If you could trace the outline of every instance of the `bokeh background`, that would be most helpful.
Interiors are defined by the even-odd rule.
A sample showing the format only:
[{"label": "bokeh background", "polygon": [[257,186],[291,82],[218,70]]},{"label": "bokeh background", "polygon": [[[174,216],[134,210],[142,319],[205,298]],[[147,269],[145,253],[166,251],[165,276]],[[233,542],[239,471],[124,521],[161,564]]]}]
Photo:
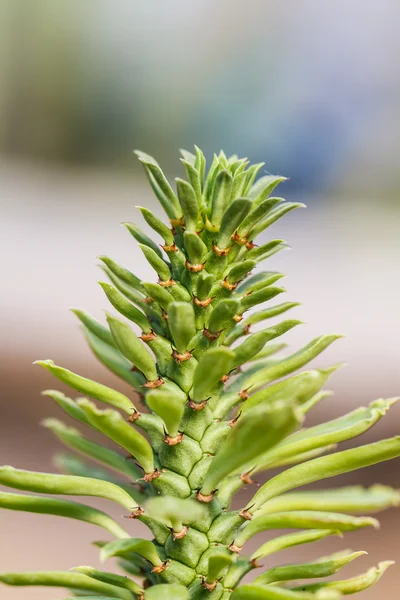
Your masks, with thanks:
[{"label": "bokeh background", "polygon": [[[323,366],[342,359],[350,364],[331,380],[335,396],[313,412],[312,420],[334,416],[377,397],[400,395],[400,286],[399,282],[400,246],[400,74],[400,3],[396,0],[336,0],[332,2],[316,0],[197,0],[147,0],[0,0],[0,175],[2,224],[1,336],[0,462],[44,471],[54,469],[50,456],[59,448],[49,432],[38,425],[43,415],[61,415],[39,391],[55,385],[47,373],[31,364],[34,359],[50,357],[69,368],[125,389],[95,363],[68,308],[79,305],[101,319],[107,304],[96,281],[101,277],[94,257],[107,253],[147,279],[151,275],[129,234],[118,225],[125,220],[141,221],[136,204],[157,208],[131,150],[136,147],[156,156],[171,177],[182,174],[177,149],[200,145],[209,157],[221,148],[265,163],[264,172],[290,176],[280,192],[291,200],[305,201],[309,209],[291,214],[271,230],[273,237],[284,237],[295,250],[273,258],[268,267],[288,273],[288,298],[303,302],[296,315],[308,324],[289,335],[294,347],[328,330],[347,334],[317,362]],[[97,552],[89,542],[99,534],[87,524],[1,511],[0,571],[30,569],[66,569],[79,564],[97,564]],[[387,558],[399,558],[399,513],[393,510],[382,515],[380,532],[365,530],[345,539],[345,545],[371,552],[352,572]],[[343,478],[338,484],[384,482],[400,488],[399,461]],[[0,588],[0,597],[9,600],[62,598],[62,590]],[[364,594],[365,600],[381,595],[388,600],[397,600],[400,570],[395,565],[377,588]],[[399,433],[400,407],[396,407],[364,440]],[[344,544],[329,540],[317,550],[330,552]],[[304,549],[300,557],[315,557],[316,549]],[[139,526],[131,524],[135,536]]]}]

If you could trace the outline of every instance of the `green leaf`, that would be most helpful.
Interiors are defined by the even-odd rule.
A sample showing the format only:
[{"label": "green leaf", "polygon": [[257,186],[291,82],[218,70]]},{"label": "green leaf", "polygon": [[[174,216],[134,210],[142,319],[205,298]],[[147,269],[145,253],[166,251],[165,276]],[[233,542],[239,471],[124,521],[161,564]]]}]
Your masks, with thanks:
[{"label": "green leaf", "polygon": [[179,426],[183,417],[185,405],[177,396],[160,388],[151,390],[146,394],[146,402],[150,409],[162,419],[165,424],[167,432],[171,437],[178,436]]},{"label": "green leaf", "polygon": [[173,297],[167,289],[162,287],[158,284],[150,282],[145,282],[143,285],[149,297],[156,301],[161,307],[163,310],[167,311],[169,305],[174,299]]},{"label": "green leaf", "polygon": [[220,552],[216,552],[210,555],[208,559],[207,582],[211,584],[220,577],[224,570],[228,567],[233,563],[234,559],[233,555],[223,554]]},{"label": "green leaf", "polygon": [[201,264],[204,260],[208,250],[206,246],[197,233],[189,231],[184,231],[184,244],[186,252],[189,258],[189,262],[193,265]]},{"label": "green leaf", "polygon": [[312,530],[286,534],[269,540],[266,542],[252,554],[251,559],[255,561],[278,552],[295,546],[318,541],[332,535],[342,535],[336,530],[323,529],[319,530]]},{"label": "green leaf", "polygon": [[[140,475],[138,469],[118,453],[87,439],[75,428],[69,427],[57,419],[53,418],[48,418],[41,423],[53,432],[66,446],[79,453],[127,477],[136,480]],[[82,411],[85,416],[87,415]]]},{"label": "green leaf", "polygon": [[166,225],[159,219],[148,209],[144,207],[137,206],[148,225],[162,237],[165,243],[165,245],[170,246],[174,243],[174,237],[171,231],[167,225]]},{"label": "green leaf", "polygon": [[170,218],[179,219],[182,215],[181,207],[167,179],[155,159],[147,154],[140,151],[135,151],[136,154],[144,167],[150,183],[156,195],[165,211]]},{"label": "green leaf", "polygon": [[148,236],[134,223],[129,222],[125,222],[121,224],[127,229],[131,234],[138,242],[147,246],[151,248],[162,258],[162,253],[160,247]]},{"label": "green leaf", "polygon": [[329,489],[310,491],[303,491],[285,494],[269,500],[261,509],[262,513],[279,511],[304,510],[314,510],[318,511],[325,510],[336,512],[344,511],[342,512],[357,514],[378,512],[387,508],[400,505],[400,492],[390,487],[381,485],[374,485],[370,488],[364,488],[361,486],[353,486],[334,489]]},{"label": "green leaf", "polygon": [[197,286],[196,291],[197,297],[201,300],[207,299],[212,288],[215,280],[215,276],[206,272],[207,271],[203,271],[199,273],[197,280]]},{"label": "green leaf", "polygon": [[381,400],[371,403],[369,407],[358,408],[346,415],[319,425],[295,433],[260,458],[259,467],[264,469],[269,466],[297,455],[311,451],[315,449],[339,443],[362,434],[369,429],[382,418],[398,399]]},{"label": "green leaf", "polygon": [[279,294],[286,292],[285,288],[269,286],[258,291],[245,296],[241,299],[240,308],[240,314],[253,307],[257,305],[265,302],[270,300]]},{"label": "green leaf", "polygon": [[356,517],[339,513],[335,513],[306,510],[304,511],[296,511],[282,512],[270,514],[256,514],[251,521],[248,521],[237,535],[234,542],[236,546],[241,547],[256,534],[272,529],[284,529],[289,528],[302,529],[306,528],[313,529],[325,529],[341,531],[350,531],[370,526],[378,528],[379,524],[373,517]]},{"label": "green leaf", "polygon": [[68,370],[54,364],[53,360],[36,360],[33,364],[38,364],[48,370],[60,380],[76,390],[82,393],[107,404],[111,405],[124,411],[129,414],[137,411],[131,400],[121,393],[106,386],[86,378],[80,376]]},{"label": "green leaf", "polygon": [[[244,293],[248,295],[255,292],[260,290],[274,283],[285,276],[281,273],[275,272],[262,272],[256,274],[251,277],[247,278],[239,287],[236,291],[240,294]],[[256,264],[256,260],[252,262]]]},{"label": "green leaf", "polygon": [[212,332],[217,332],[222,330],[231,320],[235,316],[239,310],[240,306],[240,301],[233,299],[223,299],[216,304],[213,308],[209,318],[208,327]]},{"label": "green leaf", "polygon": [[115,598],[119,598],[123,600],[132,600],[132,594],[127,590],[92,579],[84,575],[76,573],[57,571],[36,571],[38,572],[14,573],[10,573],[0,574],[0,583],[15,586],[36,586],[59,587],[74,589],[78,589],[91,592],[96,592],[100,594],[106,594],[107,597]]},{"label": "green leaf", "polygon": [[300,208],[304,208],[307,206],[303,203],[287,202],[283,203],[285,204],[280,204],[270,211],[266,218],[258,222],[251,232],[250,239],[253,240],[261,233],[279,219],[288,213],[296,209]]},{"label": "green leaf", "polygon": [[265,163],[261,163],[255,164],[250,166],[246,172],[247,177],[246,178],[246,183],[244,189],[244,194],[247,195],[252,187],[257,175],[261,168],[265,166]]},{"label": "green leaf", "polygon": [[144,508],[146,514],[155,519],[160,521],[169,527],[171,527],[175,530],[175,523],[179,523],[180,527],[177,531],[178,533],[182,527],[182,524],[187,525],[205,517],[206,511],[205,506],[192,499],[184,499],[162,495],[162,496],[150,498],[146,503]]},{"label": "green leaf", "polygon": [[231,189],[232,185],[232,177],[228,170],[222,170],[217,175],[213,189],[211,219],[212,224],[217,227],[221,225],[222,218],[230,202]]},{"label": "green leaf", "polygon": [[333,590],[325,591],[316,594],[310,593],[304,593],[281,588],[277,586],[265,586],[254,584],[248,584],[235,589],[231,597],[231,600],[337,600],[341,597],[340,593]]},{"label": "green leaf", "polygon": [[292,373],[308,363],[315,358],[336,340],[343,336],[336,334],[330,334],[317,337],[299,351],[270,367],[267,367],[254,375],[247,384],[255,389]]},{"label": "green leaf", "polygon": [[171,583],[169,584],[159,584],[153,587],[148,588],[145,592],[144,600],[189,600],[189,592],[187,588],[182,585],[175,583]]},{"label": "green leaf", "polygon": [[150,266],[155,270],[159,277],[161,281],[169,281],[171,278],[171,272],[166,262],[161,258],[150,248],[142,244],[138,244]]},{"label": "green leaf", "polygon": [[243,364],[249,361],[263,349],[266,343],[284,334],[297,325],[302,324],[302,321],[292,320],[287,320],[267,329],[251,335],[241,344],[234,349],[235,358],[233,364],[235,367]]},{"label": "green leaf", "polygon": [[258,490],[251,502],[251,512],[255,512],[270,499],[292,489],[312,482],[321,480],[369,466],[400,456],[400,436],[398,436],[362,446],[339,452],[297,465],[273,477]]},{"label": "green leaf", "polygon": [[249,327],[252,325],[279,315],[294,307],[299,306],[299,303],[293,302],[286,302],[281,304],[252,313],[242,321],[226,336],[225,341],[226,345],[230,345],[235,341],[242,336],[247,334]]},{"label": "green leaf", "polygon": [[189,344],[196,332],[194,308],[192,304],[185,302],[173,302],[168,307],[168,321],[169,329],[176,347],[179,353],[183,353],[187,351],[189,347]]},{"label": "green leaf", "polygon": [[194,190],[190,183],[179,178],[176,178],[177,190],[178,198],[183,212],[185,223],[185,229],[194,233],[196,232],[196,227],[199,215],[199,210],[198,201]]},{"label": "green leaf", "polygon": [[218,157],[214,153],[213,160],[208,171],[205,181],[204,186],[204,198],[208,206],[210,204],[212,197],[215,181],[220,168]]},{"label": "green leaf", "polygon": [[101,548],[100,555],[101,561],[103,562],[108,559],[115,556],[122,556],[134,552],[143,557],[155,566],[159,566],[163,563],[158,555],[155,545],[152,542],[138,538],[129,538],[127,539],[112,541]]},{"label": "green leaf", "polygon": [[226,277],[229,283],[237,283],[244,277],[256,266],[256,262],[251,260],[243,260],[245,261],[231,265],[227,274]]},{"label": "green leaf", "polygon": [[0,467],[0,484],[12,488],[41,493],[99,497],[111,500],[118,503],[125,508],[132,509],[132,497],[128,494],[120,487],[112,483],[91,478],[66,475],[60,475],[27,471],[16,469],[10,466]]},{"label": "green leaf", "polygon": [[79,572],[88,577],[102,582],[129,590],[135,594],[139,594],[143,592],[143,589],[136,583],[128,577],[112,573],[100,571],[92,567],[88,566],[78,566],[80,567],[75,567],[71,570]]},{"label": "green leaf", "polygon": [[206,160],[202,150],[195,145],[194,147],[195,149],[195,156],[196,156],[194,165],[198,172],[201,185],[202,186],[203,186],[206,164]]},{"label": "green leaf", "polygon": [[75,519],[101,527],[108,531],[118,538],[125,538],[130,536],[114,520],[105,513],[89,506],[79,503],[61,499],[57,499],[39,496],[34,496],[0,492],[0,508],[5,509],[57,516]]},{"label": "green leaf", "polygon": [[324,591],[333,590],[344,595],[354,594],[363,591],[376,583],[390,566],[395,563],[392,561],[384,561],[373,567],[363,574],[350,579],[339,581],[333,581],[302,586],[299,589],[308,591],[312,593],[316,593]]},{"label": "green leaf", "polygon": [[96,408],[95,404],[85,399],[78,401],[79,406],[83,409],[90,422],[95,428],[103,433],[125,449],[134,457],[138,460],[145,472],[150,474],[154,469],[154,460],[152,448],[149,443],[136,429],[129,425],[119,413],[113,410],[108,410],[102,411]]},{"label": "green leaf", "polygon": [[44,390],[41,394],[45,396],[48,396],[54,400],[68,415],[77,420],[89,426],[89,422],[85,414],[79,406],[71,399],[65,396],[63,393],[56,390]]},{"label": "green leaf", "polygon": [[280,176],[274,176],[268,175],[260,178],[252,187],[248,195],[253,199],[253,205],[257,206],[267,198],[280,183],[286,181],[287,178]]},{"label": "green leaf", "polygon": [[186,175],[189,182],[194,191],[198,207],[201,211],[203,205],[202,196],[202,182],[200,173],[194,165],[194,163],[192,163],[188,160],[184,159],[180,159],[185,169]]},{"label": "green leaf", "polygon": [[115,346],[115,344],[110,331],[90,315],[87,313],[79,309],[70,309],[79,319],[84,326],[89,331],[95,336],[104,342],[113,347]]},{"label": "green leaf", "polygon": [[353,561],[363,555],[368,553],[362,551],[344,555],[339,552],[339,556],[333,555],[330,557],[313,562],[276,567],[268,570],[255,579],[255,583],[265,585],[279,582],[295,580],[328,577],[336,573]]},{"label": "green leaf", "polygon": [[218,347],[210,349],[201,356],[194,375],[191,397],[195,402],[200,402],[205,399],[220,381],[222,377],[230,371],[234,356],[233,352],[227,348],[223,347]]},{"label": "green leaf", "polygon": [[245,465],[267,449],[275,445],[298,425],[299,419],[293,406],[280,402],[247,414],[239,419],[212,461],[204,479],[201,494],[208,495],[212,493],[223,479],[234,471]]},{"label": "green leaf", "polygon": [[221,221],[219,235],[217,244],[219,248],[224,249],[231,245],[232,243],[231,237],[235,232],[251,209],[252,205],[251,199],[243,198],[237,198],[227,208],[224,213]]},{"label": "green leaf", "polygon": [[127,324],[116,318],[107,314],[107,321],[117,346],[123,355],[135,365],[145,376],[148,381],[153,381],[158,378],[156,366],[153,358],[150,353],[144,345],[138,338]]},{"label": "green leaf", "polygon": [[280,239],[276,239],[266,243],[260,246],[256,246],[252,249],[246,253],[246,258],[260,262],[272,256],[276,253],[282,250],[288,249],[289,245],[285,241]]},{"label": "green leaf", "polygon": [[126,284],[127,284],[136,290],[142,291],[142,287],[141,280],[129,270],[115,262],[114,260],[107,256],[102,255],[98,257],[106,266],[113,275]]},{"label": "green leaf", "polygon": [[251,232],[252,228],[274,208],[278,203],[284,202],[284,198],[270,198],[265,200],[258,205],[254,207],[254,203],[252,206],[253,209],[241,223],[238,229],[238,235],[241,237],[245,237]]},{"label": "green leaf", "polygon": [[132,386],[138,391],[147,382],[143,374],[136,371],[132,371],[132,365],[115,346],[108,345],[88,331],[86,331],[86,337],[89,345],[92,351],[97,358],[105,367]]},{"label": "green leaf", "polygon": [[128,301],[124,297],[114,286],[108,283],[99,281],[99,283],[113,307],[124,316],[139,326],[144,333],[148,333],[151,331],[151,327],[147,318],[144,314]]}]

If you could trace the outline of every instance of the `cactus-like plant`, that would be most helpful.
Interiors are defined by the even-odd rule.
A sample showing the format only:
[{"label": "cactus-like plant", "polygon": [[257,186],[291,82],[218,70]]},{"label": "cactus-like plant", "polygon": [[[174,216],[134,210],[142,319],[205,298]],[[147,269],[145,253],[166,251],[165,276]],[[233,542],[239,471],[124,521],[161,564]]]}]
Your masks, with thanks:
[{"label": "cactus-like plant", "polygon": [[[1,508],[57,515],[86,521],[107,530],[115,539],[97,543],[103,560],[118,556],[126,576],[81,565],[67,572],[0,573],[0,582],[12,585],[35,585],[67,587],[74,597],[106,599],[185,600],[331,600],[364,590],[376,582],[391,563],[385,561],[356,577],[323,581],[365,553],[347,551],[306,562],[271,568],[267,557],[284,549],[363,527],[378,525],[375,519],[364,515],[399,503],[399,492],[385,486],[337,488],[320,491],[297,491],[298,487],[400,456],[400,436],[342,451],[334,451],[337,444],[366,432],[387,412],[397,399],[383,399],[317,426],[303,427],[307,413],[328,394],[320,389],[340,365],[297,372],[337,339],[338,335],[321,335],[290,356],[276,357],[284,346],[274,341],[300,322],[288,319],[253,333],[250,328],[297,306],[293,301],[256,309],[285,291],[274,284],[283,276],[276,272],[252,272],[262,260],[287,247],[281,239],[255,245],[256,238],[280,217],[301,206],[270,195],[284,177],[264,176],[255,181],[262,164],[249,166],[248,160],[219,153],[206,173],[204,154],[197,147],[195,153],[182,152],[187,179],[177,179],[175,193],[155,159],[141,152],[137,153],[153,190],[170,220],[168,226],[146,208],[138,207],[147,223],[163,241],[161,248],[133,223],[124,223],[159,278],[157,282],[145,282],[107,256],[100,257],[110,283],[100,283],[110,303],[124,319],[107,313],[107,328],[84,311],[74,311],[82,323],[90,347],[99,361],[135,389],[132,398],[45,360],[37,362],[84,397],[74,400],[53,389],[44,392],[85,429],[99,431],[123,451],[101,446],[55,418],[43,423],[69,448],[85,458],[67,454],[56,458],[63,475],[18,470],[8,466],[0,468],[0,485],[41,495],[0,493]],[[85,504],[53,497],[59,495],[97,496],[121,504],[128,518],[139,520],[151,529],[152,541],[131,537],[129,521],[123,526],[108,515]],[[257,474],[278,467],[285,468],[267,480],[241,510],[230,509],[233,496]],[[271,538],[248,556],[241,549],[255,534],[273,529],[298,530]],[[254,570],[253,584],[241,584],[244,575]],[[89,398],[109,405],[104,411]],[[142,412],[136,407],[139,399],[147,408]],[[86,459],[101,463],[95,468]]]}]

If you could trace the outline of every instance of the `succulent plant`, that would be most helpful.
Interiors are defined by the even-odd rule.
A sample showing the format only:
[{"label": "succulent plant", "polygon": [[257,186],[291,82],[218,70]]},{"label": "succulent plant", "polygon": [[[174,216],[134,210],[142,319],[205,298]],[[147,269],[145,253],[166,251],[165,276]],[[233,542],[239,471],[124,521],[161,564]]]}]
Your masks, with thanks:
[{"label": "succulent plant", "polygon": [[[253,332],[254,327],[297,306],[294,301],[258,308],[285,291],[276,285],[282,273],[255,271],[259,263],[287,246],[280,238],[256,245],[256,238],[283,215],[304,205],[270,195],[285,178],[266,175],[256,179],[263,164],[252,165],[236,156],[215,155],[207,174],[203,152],[196,147],[195,154],[182,151],[186,179],[177,178],[175,192],[155,160],[142,152],[137,152],[151,186],[169,219],[168,226],[146,208],[138,207],[144,219],[162,241],[161,247],[132,223],[125,223],[159,280],[147,283],[107,256],[100,257],[109,282],[99,283],[119,317],[107,313],[107,327],[79,309],[74,311],[81,322],[90,348],[102,364],[134,388],[131,397],[43,359],[36,362],[81,395],[76,401],[53,389],[43,392],[89,433],[89,437],[55,418],[43,422],[74,454],[62,454],[55,459],[63,474],[40,473],[0,467],[0,485],[39,494],[0,493],[1,508],[70,517],[104,528],[114,539],[97,543],[103,561],[117,556],[123,575],[82,565],[65,572],[0,573],[0,583],[66,587],[71,596],[94,599],[197,600],[331,600],[366,589],[379,579],[391,562],[383,562],[355,577],[324,581],[366,553],[347,550],[308,562],[271,567],[268,557],[282,550],[377,524],[376,519],[365,515],[400,503],[399,492],[381,484],[367,489],[357,486],[311,491],[296,488],[400,456],[400,436],[336,452],[336,445],[368,431],[390,408],[397,399],[383,399],[317,426],[303,426],[308,412],[329,393],[320,390],[340,365],[299,371],[340,336],[323,334],[289,356],[281,356],[284,345],[275,340],[301,322],[290,318]],[[89,505],[57,498],[57,495],[101,497],[123,506],[127,518],[139,520],[150,529],[152,541],[131,536],[132,521],[119,522]],[[240,510],[230,508],[234,496],[259,472],[267,472],[266,481]],[[294,532],[276,535],[248,554],[245,544],[260,532],[293,528]],[[90,441],[91,430],[102,433],[116,449]],[[253,583],[242,584],[243,577],[254,570]],[[109,405],[101,409],[93,400]],[[278,474],[267,474],[279,466]]]}]

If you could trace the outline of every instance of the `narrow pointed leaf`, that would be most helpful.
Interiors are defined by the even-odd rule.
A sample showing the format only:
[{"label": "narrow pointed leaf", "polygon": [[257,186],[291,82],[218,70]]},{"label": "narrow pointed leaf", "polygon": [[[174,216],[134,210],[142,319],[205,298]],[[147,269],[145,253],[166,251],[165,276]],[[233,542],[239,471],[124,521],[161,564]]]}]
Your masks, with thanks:
[{"label": "narrow pointed leaf", "polygon": [[285,494],[270,500],[265,504],[261,510],[262,513],[268,512],[298,510],[314,510],[319,511],[324,510],[336,512],[342,511],[348,513],[357,514],[378,512],[387,508],[400,505],[400,492],[387,486],[379,485],[375,485],[369,488],[364,488],[360,486],[353,486],[334,489],[326,489],[319,491],[303,491]]},{"label": "narrow pointed leaf", "polygon": [[99,283],[113,307],[124,316],[139,326],[144,333],[147,333],[151,331],[151,326],[145,314],[144,314],[128,301],[124,297],[113,285],[105,282],[99,282]]},{"label": "narrow pointed leaf", "polygon": [[98,257],[115,277],[116,277],[126,284],[139,291],[143,291],[142,290],[141,280],[130,271],[124,267],[115,262],[114,260],[107,256],[102,255]]},{"label": "narrow pointed leaf", "polygon": [[89,478],[66,475],[59,475],[20,470],[9,466],[0,467],[0,484],[12,488],[41,493],[53,494],[91,496],[105,498],[121,504],[125,508],[129,509],[132,508],[132,497],[126,493],[123,489],[112,483]]},{"label": "narrow pointed leaf", "polygon": [[135,480],[140,476],[138,469],[133,465],[123,456],[101,445],[86,439],[80,432],[73,428],[67,426],[57,419],[50,418],[43,421],[43,425],[49,429],[68,447],[85,456],[125,476]]},{"label": "narrow pointed leaf", "polygon": [[195,233],[190,231],[184,231],[184,243],[185,249],[189,258],[189,262],[193,265],[201,264],[204,260],[208,250],[206,246],[199,236]]},{"label": "narrow pointed leaf", "polygon": [[267,198],[280,183],[286,181],[288,178],[280,176],[274,176],[268,175],[262,177],[254,184],[249,192],[249,196],[253,199],[254,206],[257,206]]},{"label": "narrow pointed leaf", "polygon": [[203,186],[206,164],[206,160],[203,152],[200,148],[195,145],[194,147],[195,149],[195,156],[196,156],[194,165],[198,172],[201,185],[202,186]]},{"label": "narrow pointed leaf", "polygon": [[115,343],[111,334],[110,331],[90,315],[87,313],[79,309],[70,309],[79,319],[84,326],[88,330],[95,336],[104,342],[111,346],[115,346]]},{"label": "narrow pointed leaf", "polygon": [[145,376],[147,380],[152,381],[156,380],[158,376],[156,366],[153,358],[145,346],[138,338],[127,324],[114,317],[107,315],[107,320],[116,344],[123,355],[135,365]]},{"label": "narrow pointed leaf", "polygon": [[288,213],[296,209],[301,208],[305,208],[305,204],[301,203],[287,202],[277,206],[269,212],[265,219],[261,220],[257,224],[253,229],[250,235],[250,239],[253,240],[261,233],[275,222]]},{"label": "narrow pointed leaf", "polygon": [[267,541],[251,555],[251,560],[258,560],[275,553],[295,546],[318,541],[332,535],[341,535],[337,530],[323,529],[320,530],[316,529],[315,530],[303,531],[282,535]]},{"label": "narrow pointed leaf", "polygon": [[101,548],[100,555],[102,562],[114,556],[123,556],[135,552],[143,557],[156,567],[163,563],[158,555],[155,545],[152,542],[138,538],[129,538],[122,540],[118,540],[108,543]]},{"label": "narrow pointed leaf", "polygon": [[52,515],[74,519],[89,523],[103,528],[119,538],[125,538],[130,536],[115,521],[104,512],[83,504],[66,500],[50,498],[34,495],[36,496],[0,492],[0,508],[5,509],[34,513]]},{"label": "narrow pointed leaf", "polygon": [[225,375],[230,371],[234,356],[233,352],[227,348],[223,347],[217,347],[207,351],[201,358],[195,372],[193,382],[193,389],[191,395],[192,399],[196,402],[200,402],[206,398],[221,379]]},{"label": "narrow pointed leaf", "polygon": [[245,261],[232,265],[226,277],[229,283],[237,283],[242,279],[256,266],[256,262],[251,260],[243,260]]},{"label": "narrow pointed leaf", "polygon": [[166,245],[171,246],[174,242],[174,238],[170,228],[166,225],[159,219],[148,209],[144,207],[139,206],[137,207],[148,224],[152,229],[162,237]]},{"label": "narrow pointed leaf", "polygon": [[88,566],[81,566],[70,569],[80,573],[88,577],[102,582],[129,590],[135,594],[139,594],[143,592],[143,589],[136,583],[128,577],[112,573],[100,571],[92,567]]},{"label": "narrow pointed leaf", "polygon": [[265,586],[257,584],[248,584],[235,589],[231,597],[231,600],[337,600],[341,597],[340,593],[333,590],[324,590],[320,593],[310,593],[285,589],[277,586]]},{"label": "narrow pointed leaf", "polygon": [[185,353],[189,348],[189,343],[195,334],[196,333],[195,320],[193,305],[186,302],[172,302],[168,308],[168,321],[169,329],[176,347],[179,353]]},{"label": "narrow pointed leaf", "polygon": [[221,331],[232,318],[236,315],[239,310],[240,306],[240,301],[233,299],[225,299],[218,302],[214,308],[213,308],[209,318],[208,327],[212,332],[216,332]]},{"label": "narrow pointed leaf", "polygon": [[48,370],[60,380],[76,390],[95,399],[120,409],[130,414],[136,410],[132,402],[123,394],[106,386],[80,376],[68,370],[56,365],[50,360],[39,360],[34,363],[42,366]]},{"label": "narrow pointed leaf", "polygon": [[299,303],[293,302],[286,302],[281,304],[258,311],[252,313],[237,325],[234,329],[229,332],[225,339],[225,344],[230,345],[239,338],[246,335],[251,325],[258,323],[281,314],[299,305]]},{"label": "narrow pointed leaf", "polygon": [[251,209],[252,205],[251,200],[244,198],[238,198],[231,203],[227,208],[224,213],[221,221],[219,235],[217,244],[219,248],[224,249],[232,244],[231,238],[234,233]]},{"label": "narrow pointed leaf", "polygon": [[146,514],[148,514],[153,518],[161,521],[169,527],[173,526],[174,522],[178,521],[185,525],[192,523],[205,517],[206,510],[204,506],[192,499],[182,499],[163,495],[163,496],[150,498],[146,503],[144,508]]},{"label": "narrow pointed leaf", "polygon": [[219,578],[224,570],[233,563],[233,555],[222,554],[221,552],[216,552],[210,556],[208,560],[207,581],[208,583],[212,583]]},{"label": "narrow pointed leaf", "polygon": [[145,592],[144,596],[144,600],[189,600],[189,590],[182,585],[175,583],[171,583],[169,584],[159,584],[156,586],[148,588]]},{"label": "narrow pointed leaf", "polygon": [[149,181],[168,216],[171,218],[179,219],[182,214],[181,208],[177,199],[168,181],[157,162],[154,158],[140,151],[135,151],[136,154],[143,165],[148,176]]},{"label": "narrow pointed leaf", "polygon": [[315,562],[300,564],[296,564],[273,568],[268,570],[255,579],[255,583],[266,585],[279,582],[303,579],[308,579],[328,577],[336,573],[348,564],[363,555],[368,553],[361,551],[338,557],[326,557],[326,560],[319,560]]},{"label": "narrow pointed leaf", "polygon": [[215,276],[204,271],[199,274],[197,281],[197,290],[196,288],[197,297],[201,300],[207,299],[212,288],[215,280]]},{"label": "narrow pointed leaf", "polygon": [[303,586],[297,589],[305,590],[311,593],[316,593],[324,591],[333,590],[341,594],[346,595],[357,593],[363,591],[378,582],[387,569],[395,563],[392,561],[384,561],[373,567],[361,575],[346,580],[338,581],[333,581]]},{"label": "narrow pointed leaf", "polygon": [[283,198],[269,198],[262,202],[257,206],[252,205],[252,210],[248,215],[243,221],[238,229],[238,235],[241,237],[246,237],[251,231],[256,224],[262,219],[278,204],[285,201]]},{"label": "narrow pointed leaf", "polygon": [[209,206],[211,202],[212,198],[215,181],[220,168],[218,157],[214,153],[213,159],[204,182],[204,197],[207,204]]},{"label": "narrow pointed leaf", "polygon": [[211,221],[214,226],[219,227],[223,216],[229,204],[232,184],[232,175],[226,170],[221,170],[218,174],[215,180],[213,191],[212,204]]},{"label": "narrow pointed leaf", "polygon": [[268,466],[281,461],[306,452],[332,444],[336,444],[360,435],[369,429],[383,417],[397,399],[391,399],[387,400],[378,400],[374,402],[368,407],[356,409],[348,414],[333,420],[298,432],[289,437],[276,447],[272,449],[267,453],[260,457],[260,467],[264,469]]},{"label": "narrow pointed leaf", "polygon": [[234,359],[233,366],[239,366],[249,361],[261,351],[267,342],[284,334],[297,325],[302,323],[301,321],[291,320],[287,320],[273,327],[271,327],[265,330],[251,335],[241,344],[234,349],[235,358]]},{"label": "narrow pointed leaf", "polygon": [[199,210],[198,203],[195,192],[191,184],[179,178],[176,178],[178,199],[182,209],[185,222],[185,229],[194,233],[196,232],[196,227],[199,214]]},{"label": "narrow pointed leaf", "polygon": [[76,403],[76,402],[64,395],[63,393],[56,390],[46,390],[41,393],[45,396],[48,396],[54,400],[68,415],[77,420],[87,425],[90,424],[84,412]]},{"label": "narrow pointed leaf", "polygon": [[160,247],[148,236],[135,224],[130,222],[122,223],[136,240],[140,243],[146,245],[154,250],[158,256],[162,257],[162,253]]},{"label": "narrow pointed leaf", "polygon": [[298,425],[299,421],[294,407],[283,403],[277,403],[273,405],[264,407],[256,412],[249,412],[246,416],[240,417],[222,446],[219,450],[211,463],[206,475],[201,492],[207,495],[217,488],[223,478],[245,465],[267,449],[275,445]]},{"label": "narrow pointed leaf", "polygon": [[150,266],[155,270],[159,277],[163,281],[167,281],[171,279],[171,273],[169,268],[166,262],[161,258],[150,248],[142,244],[138,244]]},{"label": "narrow pointed leaf", "polygon": [[248,259],[255,260],[259,262],[271,256],[281,250],[289,248],[285,241],[280,239],[276,239],[266,243],[260,246],[256,246],[248,252],[247,251],[246,258]]},{"label": "narrow pointed leaf", "polygon": [[86,337],[89,345],[92,351],[97,358],[105,367],[132,386],[134,389],[139,390],[146,383],[146,379],[143,374],[136,371],[132,371],[132,363],[127,360],[117,347],[108,345],[88,331],[86,331]]},{"label": "narrow pointed leaf", "polygon": [[168,290],[164,288],[157,284],[150,282],[145,282],[143,285],[150,298],[154,300],[166,311],[169,305],[174,299]]},{"label": "narrow pointed leaf", "polygon": [[240,312],[241,314],[247,310],[257,305],[265,302],[270,300],[279,294],[286,291],[284,288],[278,287],[269,286],[243,297],[240,303]]},{"label": "narrow pointed leaf", "polygon": [[172,437],[178,436],[179,428],[184,412],[184,405],[179,397],[161,388],[152,390],[149,391],[146,396],[146,402],[150,409],[162,419],[164,423],[168,434]]},{"label": "narrow pointed leaf", "polygon": [[277,364],[267,368],[257,373],[251,380],[250,384],[254,389],[290,374],[297,370],[308,363],[315,358],[336,340],[343,336],[336,334],[331,334],[318,337],[313,340],[299,351],[281,361]]},{"label": "narrow pointed leaf", "polygon": [[302,529],[306,528],[313,529],[325,529],[341,531],[350,531],[371,526],[378,528],[379,524],[373,517],[357,517],[344,514],[306,510],[304,511],[298,511],[282,512],[270,514],[258,514],[254,516],[252,520],[247,523],[237,535],[235,539],[235,545],[241,547],[256,534],[272,529],[284,529],[289,528]]},{"label": "narrow pointed leaf", "polygon": [[361,446],[312,460],[293,467],[272,478],[259,489],[251,501],[253,513],[270,499],[292,489],[312,482],[321,480],[369,466],[400,456],[400,436]]},{"label": "narrow pointed leaf", "polygon": [[255,164],[250,166],[246,172],[247,177],[246,178],[246,183],[244,189],[244,194],[247,195],[253,185],[254,182],[260,169],[265,166],[265,163],[261,163]]},{"label": "narrow pointed leaf", "polygon": [[151,473],[154,469],[154,461],[152,448],[147,440],[133,427],[127,423],[118,411],[110,410],[101,411],[90,401],[84,399],[79,401],[79,405],[84,411],[91,424],[97,429],[109,437],[114,441],[121,446],[137,459],[146,473]]},{"label": "narrow pointed leaf", "polygon": [[[247,295],[253,293],[262,289],[274,283],[285,276],[281,273],[275,272],[261,272],[248,278],[241,284],[237,290],[237,292],[241,294],[244,293]],[[256,264],[256,260],[252,262]]]},{"label": "narrow pointed leaf", "polygon": [[185,159],[181,159],[181,161],[184,166],[187,178],[190,184],[194,191],[199,210],[202,208],[202,183],[201,176],[194,164],[189,161]]},{"label": "narrow pointed leaf", "polygon": [[132,600],[131,592],[90,578],[82,574],[76,573],[57,571],[34,571],[36,572],[16,573],[0,573],[0,583],[15,586],[35,586],[58,587],[81,590],[106,595],[106,597],[117,598],[124,600]]}]

